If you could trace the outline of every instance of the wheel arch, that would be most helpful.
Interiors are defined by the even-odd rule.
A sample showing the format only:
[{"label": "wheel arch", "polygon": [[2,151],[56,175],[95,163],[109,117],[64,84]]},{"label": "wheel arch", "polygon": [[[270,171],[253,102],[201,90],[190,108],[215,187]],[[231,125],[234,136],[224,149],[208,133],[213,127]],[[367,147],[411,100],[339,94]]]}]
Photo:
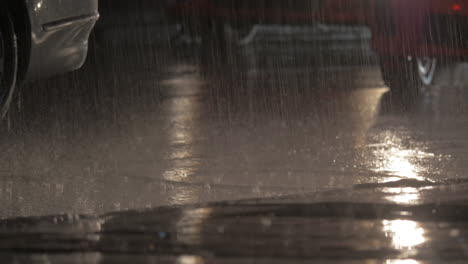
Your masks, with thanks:
[{"label": "wheel arch", "polygon": [[27,71],[30,60],[31,43],[31,23],[29,14],[27,6],[25,0],[4,0],[3,2],[5,3],[13,19],[13,21],[17,38],[18,48],[18,75],[17,77],[19,81],[23,80]]}]

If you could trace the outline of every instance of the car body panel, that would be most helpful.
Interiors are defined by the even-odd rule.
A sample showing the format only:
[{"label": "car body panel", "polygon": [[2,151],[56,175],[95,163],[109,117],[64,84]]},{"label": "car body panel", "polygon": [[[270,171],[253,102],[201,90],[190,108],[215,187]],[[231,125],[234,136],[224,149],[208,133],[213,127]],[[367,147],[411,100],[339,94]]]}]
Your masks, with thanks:
[{"label": "car body panel", "polygon": [[86,59],[88,48],[88,41],[90,33],[98,17],[98,0],[27,0],[26,3],[31,25],[31,37],[30,54],[25,76],[25,80],[33,80],[47,77],[53,75],[74,70],[80,68]]},{"label": "car body panel", "polygon": [[[379,25],[381,18],[378,13],[373,17],[369,24],[373,30],[373,47],[380,55],[404,55],[425,56],[448,57],[468,57],[468,42],[463,39],[463,31],[455,32],[451,39],[442,36],[441,33],[453,31],[460,26],[468,31],[468,1],[464,0],[416,0],[412,1],[398,0],[386,1],[386,6],[380,7],[391,11],[392,22],[396,29],[391,33],[380,30]],[[435,17],[445,17],[453,21],[458,20],[461,22],[448,23],[444,21],[432,23]],[[445,38],[449,41],[445,43],[439,43],[432,40],[436,38]],[[459,5],[461,9],[456,11],[451,8],[455,5]],[[432,32],[437,29],[438,32]]]},{"label": "car body panel", "polygon": [[[465,42],[462,32],[468,31],[468,0],[462,0],[352,0],[317,0],[315,5],[311,5],[309,1],[271,0],[252,1],[244,0],[239,1],[231,0],[170,0],[168,6],[170,13],[179,18],[183,17],[221,20],[238,23],[304,23],[355,24],[364,24],[371,28],[373,35],[372,47],[381,55],[398,56],[412,55],[417,56],[468,57],[468,38]],[[445,43],[441,43],[440,39],[444,39],[440,32],[433,33],[427,28],[444,27],[445,22],[431,20],[432,17],[441,17],[456,18],[455,27],[459,28]],[[439,42],[434,42],[430,37],[439,34]],[[454,26],[450,24],[451,28],[438,30],[444,32],[453,31]],[[391,23],[393,32],[389,32],[388,27]]]}]

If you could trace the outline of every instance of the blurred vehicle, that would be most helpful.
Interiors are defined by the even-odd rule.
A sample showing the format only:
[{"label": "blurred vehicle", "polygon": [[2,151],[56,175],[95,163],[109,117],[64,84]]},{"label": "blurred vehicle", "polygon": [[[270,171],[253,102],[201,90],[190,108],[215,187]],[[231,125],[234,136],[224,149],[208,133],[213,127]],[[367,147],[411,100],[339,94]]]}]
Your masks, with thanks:
[{"label": "blurred vehicle", "polygon": [[257,24],[294,24],[301,25],[315,23],[322,21],[332,21],[336,24],[364,24],[368,17],[367,10],[368,0],[345,1],[341,0],[315,1],[306,0],[286,1],[281,0],[277,1],[265,0],[254,1],[248,0],[168,0],[167,5],[167,9],[172,16],[181,23],[188,32],[198,34],[207,41],[217,42],[219,44],[223,44],[226,39],[224,30],[226,25],[229,26],[230,32],[234,31],[235,34],[229,34],[231,40],[237,41],[249,33],[253,26]]},{"label": "blurred vehicle", "polygon": [[93,0],[0,0],[0,96],[1,114],[3,115],[7,109],[12,96],[16,81],[33,80],[48,77],[52,75],[70,71],[80,68],[84,62],[87,54],[89,35],[98,17],[98,0]]},{"label": "blurred vehicle", "polygon": [[466,33],[468,29],[468,1],[452,0],[419,0],[413,1],[394,0],[390,1],[374,1],[374,14],[369,22],[373,35],[372,41],[374,50],[379,54],[383,78],[387,85],[401,94],[414,94],[433,82],[437,68],[438,60],[462,59],[468,57],[468,43]]},{"label": "blurred vehicle", "polygon": [[350,25],[363,24],[369,26],[372,32],[372,46],[379,56],[384,81],[395,93],[403,95],[414,95],[433,82],[439,58],[448,59],[468,57],[468,42],[464,34],[468,29],[468,1],[456,0],[417,0],[413,1],[399,0],[358,0],[354,1],[344,0],[299,0],[295,1],[275,0],[168,0],[168,11],[191,31],[199,32],[208,40],[216,39],[218,43],[223,43],[223,30],[225,23],[237,30],[242,29],[246,32],[253,25],[258,23],[287,24],[322,23]]}]

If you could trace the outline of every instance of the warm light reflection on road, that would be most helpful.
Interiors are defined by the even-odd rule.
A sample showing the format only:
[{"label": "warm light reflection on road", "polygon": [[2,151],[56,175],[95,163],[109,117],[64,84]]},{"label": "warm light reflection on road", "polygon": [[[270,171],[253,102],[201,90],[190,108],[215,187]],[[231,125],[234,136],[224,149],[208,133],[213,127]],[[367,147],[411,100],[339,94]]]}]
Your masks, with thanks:
[{"label": "warm light reflection on road", "polygon": [[202,233],[203,225],[206,220],[212,213],[212,208],[199,208],[201,209],[188,210],[184,210],[182,214],[175,224],[177,232],[177,236],[176,238],[181,244],[192,245],[196,246],[202,243]]},{"label": "warm light reflection on road", "polygon": [[[391,182],[403,179],[426,180],[421,175],[424,168],[418,165],[420,161],[432,155],[417,149],[406,149],[402,147],[402,140],[397,136],[390,132],[386,132],[383,142],[370,147],[375,148],[374,154],[375,158],[374,171],[379,173],[379,175],[383,174],[387,177],[376,176],[377,182]],[[360,89],[352,92],[350,96],[350,103],[353,107],[352,116],[354,126],[355,143],[358,148],[367,144],[367,135],[370,128],[374,125],[376,117],[379,113],[379,103],[382,97],[387,90],[386,88]],[[411,203],[420,199],[418,189],[414,188],[385,188],[383,192],[389,194],[388,199],[394,202],[401,203]]]},{"label": "warm light reflection on road", "polygon": [[403,260],[388,260],[384,263],[387,264],[421,264],[420,262],[412,259],[405,259]]},{"label": "warm light reflection on road", "polygon": [[193,150],[194,141],[192,128],[193,128],[192,124],[198,111],[197,107],[194,103],[192,98],[187,98],[174,98],[170,100],[169,111],[169,125],[168,142],[172,145],[171,150],[167,158],[171,161],[173,166],[164,172],[163,178],[169,181],[183,182],[193,174],[194,174],[198,165],[197,161],[193,159],[194,155]]},{"label": "warm light reflection on road", "polygon": [[203,264],[204,262],[203,258],[198,256],[185,255],[183,256],[178,257],[176,263],[179,264]]},{"label": "warm light reflection on road", "polygon": [[415,150],[403,149],[397,146],[392,142],[387,142],[387,144],[392,147],[388,148],[382,149],[376,152],[378,160],[380,160],[379,166],[376,168],[376,172],[381,172],[401,178],[421,180],[425,180],[420,175],[422,168],[416,165],[415,160],[423,158],[429,154]]},{"label": "warm light reflection on road", "polygon": [[[377,182],[384,183],[407,179],[411,180],[426,181],[427,179],[423,177],[424,173],[427,173],[428,168],[422,165],[427,158],[431,158],[435,155],[426,152],[420,149],[415,148],[411,149],[403,147],[402,139],[388,131],[382,143],[371,147],[377,148],[374,150],[375,160],[373,170],[380,174],[376,178]],[[420,197],[418,188],[384,188],[383,192],[389,194],[386,199],[398,203],[411,203],[416,202]],[[383,173],[384,177],[381,176]]]},{"label": "warm light reflection on road", "polygon": [[418,188],[405,187],[403,188],[383,188],[382,192],[385,194],[391,194],[388,196],[388,200],[398,203],[409,204],[418,201],[420,197]]},{"label": "warm light reflection on road", "polygon": [[383,230],[386,236],[390,237],[392,239],[392,243],[395,248],[401,250],[409,250],[416,246],[423,244],[426,240],[424,236],[424,229],[416,222],[408,220],[383,220]]},{"label": "warm light reflection on road", "polygon": [[[200,165],[194,146],[196,146],[195,137],[196,128],[200,126],[199,122],[200,104],[196,95],[200,94],[200,90],[204,84],[198,73],[198,67],[189,65],[176,65],[172,70],[175,77],[167,80],[162,83],[167,93],[170,97],[165,102],[164,106],[166,110],[167,119],[167,137],[170,151],[165,158],[169,161],[169,165],[163,174],[163,179],[168,183],[168,195],[172,203],[195,203],[199,202],[201,189],[195,185],[191,186],[196,181],[195,177]],[[174,219],[176,231],[176,240],[183,244],[199,245],[203,241],[202,233],[203,225],[205,221],[210,215],[213,210],[206,208],[190,210],[184,210],[178,219]],[[204,259],[198,256],[184,255],[177,258],[177,263],[182,264],[200,264],[204,263]]]},{"label": "warm light reflection on road", "polygon": [[[203,84],[203,82],[198,74],[198,70],[196,66],[180,64],[173,67],[171,71],[174,77],[166,80],[161,83],[169,97],[165,102],[164,108],[166,109],[167,121],[167,134],[170,153],[168,153],[166,158],[170,164],[163,173],[163,179],[170,184],[186,184],[193,183],[194,180],[192,176],[198,171],[199,163],[194,152],[194,130],[197,125],[197,117],[200,111],[200,106],[194,95],[198,94]],[[171,186],[174,190],[169,194],[171,203],[177,203],[198,202],[199,195],[197,195],[195,189],[184,185],[176,187]]]}]

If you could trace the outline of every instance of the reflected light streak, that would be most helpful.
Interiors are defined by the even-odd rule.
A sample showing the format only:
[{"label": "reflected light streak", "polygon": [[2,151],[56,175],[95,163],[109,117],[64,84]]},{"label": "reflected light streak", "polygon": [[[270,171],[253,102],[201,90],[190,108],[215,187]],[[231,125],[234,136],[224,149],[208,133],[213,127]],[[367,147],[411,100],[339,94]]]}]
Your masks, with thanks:
[{"label": "reflected light streak", "polygon": [[203,264],[204,262],[203,258],[199,256],[183,255],[185,256],[182,256],[178,257],[176,263],[179,264]]},{"label": "reflected light streak", "polygon": [[388,260],[384,263],[387,264],[420,264],[422,263],[418,261],[413,259],[390,259],[392,260]]},{"label": "reflected light streak", "polygon": [[424,236],[424,229],[416,222],[408,220],[383,220],[383,230],[386,236],[391,237],[393,245],[396,249],[411,249],[416,246],[423,244],[427,240]]},{"label": "reflected light streak", "polygon": [[[187,65],[181,64],[171,68],[172,78],[162,81],[162,85],[168,94],[175,95],[167,100],[164,105],[167,110],[167,123],[168,131],[167,135],[170,152],[168,153],[166,158],[169,163],[168,167],[163,174],[163,179],[170,183],[189,183],[193,182],[192,176],[196,174],[200,164],[198,160],[194,158],[194,128],[196,127],[197,117],[200,110],[196,97],[204,83],[198,74],[198,70],[196,66]],[[198,198],[197,192],[191,188],[184,188],[176,187],[169,196],[172,203],[191,202],[197,202]],[[174,188],[174,186],[169,187]]]},{"label": "reflected light streak", "polygon": [[383,161],[380,165],[376,170],[378,172],[390,173],[397,176],[411,179],[424,180],[424,178],[419,176],[421,169],[413,163],[411,161],[412,158],[418,157],[418,153],[414,151],[401,149],[397,147],[392,147],[391,149],[379,151],[377,154]]},{"label": "reflected light streak", "polygon": [[195,105],[192,98],[175,98],[171,100],[169,107],[170,122],[169,139],[171,152],[168,157],[172,164],[170,168],[164,172],[163,176],[164,180],[180,182],[186,181],[190,176],[194,174],[199,164],[192,159],[193,155],[193,147],[194,141],[192,127],[192,123],[198,110]]},{"label": "reflected light streak", "polygon": [[387,264],[421,264],[421,262],[411,259],[406,259],[404,260],[388,260],[384,263]]},{"label": "reflected light streak", "polygon": [[[167,100],[168,118],[168,139],[170,152],[167,158],[170,163],[169,168],[163,173],[163,178],[169,182],[175,183],[193,183],[195,175],[200,165],[199,161],[195,157],[194,149],[195,139],[194,130],[197,126],[197,118],[200,111],[200,106],[194,95],[198,94],[203,84],[197,73],[196,69],[186,65],[180,65],[173,69],[175,77],[163,83],[169,91],[177,96]],[[202,231],[205,220],[209,217],[212,212],[211,208],[201,208],[192,210],[184,210],[175,224],[176,232],[176,240],[184,244],[199,245],[202,241]],[[199,201],[200,191],[196,186],[180,186],[174,185],[170,195],[171,203],[194,203]],[[177,263],[182,264],[200,264],[204,263],[203,257],[187,255],[178,257]]]},{"label": "reflected light streak", "polygon": [[386,198],[390,201],[398,203],[404,203],[408,204],[416,202],[420,198],[419,191],[417,188],[405,187],[403,188],[385,188],[381,191],[384,193],[389,194],[391,195]]},{"label": "reflected light streak", "polygon": [[200,209],[188,210],[184,210],[178,221],[176,223],[176,227],[177,233],[176,238],[179,243],[190,245],[197,246],[201,244],[203,237],[202,238],[203,225],[208,217],[211,215],[213,210],[210,208],[198,208]]},{"label": "reflected light streak", "polygon": [[[404,149],[400,147],[400,139],[387,139],[384,144],[378,145],[380,148],[374,151],[377,160],[374,171],[385,175],[389,175],[389,177],[380,177],[376,180],[381,183],[385,183],[397,181],[404,179],[409,179],[421,181],[426,181],[426,179],[420,175],[427,169],[417,164],[420,163],[425,159],[433,156],[433,154],[424,152],[420,150]],[[419,190],[416,188],[384,188],[383,192],[391,195],[387,196],[387,199],[392,202],[409,204],[418,201],[420,198]]]}]

